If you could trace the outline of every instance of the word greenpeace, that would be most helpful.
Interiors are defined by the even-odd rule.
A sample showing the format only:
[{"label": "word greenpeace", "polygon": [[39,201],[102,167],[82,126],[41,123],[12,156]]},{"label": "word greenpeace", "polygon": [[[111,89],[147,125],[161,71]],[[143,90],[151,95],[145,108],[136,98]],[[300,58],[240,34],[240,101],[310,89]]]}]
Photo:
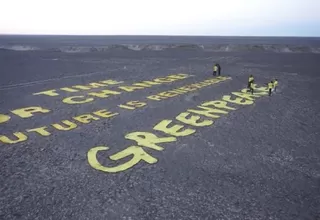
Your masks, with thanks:
[{"label": "word greenpeace", "polygon": [[[129,86],[119,86],[118,89],[128,92],[132,92],[136,90],[139,90],[152,87],[152,86],[159,85],[166,83],[170,83],[179,80],[185,79],[192,76],[192,75],[180,73],[181,74],[176,74],[154,79],[149,81],[145,81],[133,84]],[[74,96],[68,97],[63,99],[62,102],[68,104],[81,104],[95,101],[93,97],[106,98],[112,95],[118,95],[122,93],[114,90],[102,90],[100,91],[90,92],[85,96]],[[89,83],[88,85],[77,85],[70,87],[59,88],[62,91],[69,92],[73,93],[82,90],[90,90],[102,87],[113,85],[117,85],[123,83],[123,81],[119,82],[114,80],[106,80],[102,81]],[[52,112],[49,109],[38,106],[30,106],[13,110],[9,111],[13,114],[23,119],[32,117],[39,113],[44,114]],[[51,89],[53,90],[49,90],[36,93],[33,93],[33,95],[43,95],[51,97],[62,95],[55,89]],[[7,122],[11,119],[11,116],[7,114],[0,114],[0,124]],[[77,88],[78,90],[74,89]]]},{"label": "word greenpeace", "polygon": [[[235,111],[240,106],[252,105],[257,98],[268,95],[267,88],[254,86],[255,94],[248,94],[247,89],[243,89],[239,92],[232,92],[231,95],[225,95],[219,100],[207,101],[203,103],[196,108],[188,109],[178,115],[173,119],[165,119],[153,126],[153,130],[164,134],[162,136],[158,136],[151,132],[137,131],[126,134],[124,138],[135,142],[135,144],[130,146],[125,149],[110,156],[109,159],[121,165],[109,166],[105,166],[100,163],[97,158],[98,153],[102,154],[110,148],[106,146],[100,146],[94,147],[88,151],[87,156],[88,162],[91,167],[97,170],[109,173],[115,173],[122,172],[133,167],[142,161],[152,165],[159,160],[145,150],[150,149],[156,151],[162,151],[165,149],[162,144],[176,142],[178,138],[195,134],[198,128],[210,126],[214,124],[215,120],[219,119],[222,115],[226,115],[231,111]],[[128,162],[121,163],[125,158]]]},{"label": "word greenpeace", "polygon": [[[28,139],[28,134],[36,134],[41,137],[46,137],[52,135],[53,132],[60,131],[71,131],[77,128],[82,125],[89,124],[92,122],[101,120],[110,119],[120,114],[119,112],[113,112],[107,109],[100,109],[92,112],[75,116],[70,119],[66,119],[59,121],[59,122],[44,126],[30,129],[26,129],[26,131],[22,132],[15,132],[11,135],[15,137],[13,138],[3,135],[0,136],[0,143],[11,144],[15,144],[29,140]],[[200,88],[221,82],[232,78],[228,77],[220,77],[215,79],[209,79],[202,82],[196,83],[178,88],[170,91],[179,91],[183,88],[185,88],[184,92],[194,91],[194,89],[200,89]],[[17,115],[23,118],[27,118],[32,117],[36,113],[46,113],[51,111],[49,109],[45,109],[41,107],[30,107],[12,111]],[[148,104],[146,102],[138,101],[130,101],[125,103],[117,106],[123,109],[134,110],[138,108],[142,108]],[[156,95],[159,96],[159,94],[167,93],[169,92],[163,92]],[[166,96],[160,96],[164,98]]]}]

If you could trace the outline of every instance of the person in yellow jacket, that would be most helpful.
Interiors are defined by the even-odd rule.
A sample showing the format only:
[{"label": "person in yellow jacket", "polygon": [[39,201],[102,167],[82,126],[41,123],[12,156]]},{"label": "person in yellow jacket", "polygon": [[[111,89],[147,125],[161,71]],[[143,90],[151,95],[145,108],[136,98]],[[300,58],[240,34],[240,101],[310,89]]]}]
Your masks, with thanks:
[{"label": "person in yellow jacket", "polygon": [[[217,75],[217,74],[219,71],[218,63],[217,65],[216,63],[213,67],[213,74],[214,76]],[[219,73],[219,75],[220,75],[220,74]]]},{"label": "person in yellow jacket", "polygon": [[248,87],[249,91],[251,91],[252,94],[253,92],[253,85],[252,84],[254,83],[254,79],[253,75],[250,75],[249,77],[247,89]]},{"label": "person in yellow jacket", "polygon": [[249,83],[249,90],[251,93],[252,95],[254,93],[253,84],[253,82]]},{"label": "person in yellow jacket", "polygon": [[272,92],[273,86],[273,81],[269,82],[268,85],[269,95],[270,97]]},{"label": "person in yellow jacket", "polygon": [[278,85],[278,80],[276,78],[273,83],[274,90],[276,93],[276,89]]}]

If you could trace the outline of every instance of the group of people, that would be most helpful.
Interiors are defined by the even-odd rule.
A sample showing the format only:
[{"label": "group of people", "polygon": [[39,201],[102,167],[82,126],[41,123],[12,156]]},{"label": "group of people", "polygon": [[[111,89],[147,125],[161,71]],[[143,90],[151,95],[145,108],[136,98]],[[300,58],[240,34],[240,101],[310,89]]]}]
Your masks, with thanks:
[{"label": "group of people", "polygon": [[[267,85],[269,96],[271,96],[273,90],[274,91],[276,92],[276,89],[278,85],[278,81],[279,80],[275,79],[267,83]],[[253,95],[254,90],[253,87],[254,79],[253,75],[251,75],[249,76],[248,85],[248,89]]]},{"label": "group of people", "polygon": [[[269,96],[271,96],[273,90],[274,91],[276,92],[276,89],[278,85],[278,81],[279,80],[275,79],[267,83],[268,93],[269,91]],[[253,74],[249,76],[248,85],[248,89],[251,94],[253,94],[254,90],[253,86],[254,80]],[[220,76],[221,74],[221,67],[217,62],[213,67],[213,76],[217,76],[216,75]]]}]

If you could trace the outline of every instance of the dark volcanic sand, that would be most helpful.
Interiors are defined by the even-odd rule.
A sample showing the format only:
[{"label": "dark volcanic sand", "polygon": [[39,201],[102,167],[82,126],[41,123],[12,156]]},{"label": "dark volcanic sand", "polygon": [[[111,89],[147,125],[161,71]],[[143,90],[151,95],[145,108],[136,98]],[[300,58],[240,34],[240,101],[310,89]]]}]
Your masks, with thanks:
[{"label": "dark volcanic sand", "polygon": [[[51,136],[45,137],[30,134],[28,141],[10,145],[0,143],[0,219],[55,219],[96,220],[109,219],[255,219],[311,219],[320,219],[320,60],[320,54],[234,53],[209,53],[185,50],[174,50],[141,52],[116,50],[102,53],[77,53],[0,51],[1,80],[0,85],[0,112],[12,116],[9,122],[0,124],[1,134],[9,135],[15,132],[59,122],[77,115],[105,108],[119,112],[118,116],[112,119],[95,121],[68,132],[53,131]],[[271,97],[258,98],[253,105],[241,107],[218,119],[213,126],[198,128],[196,134],[178,138],[177,142],[160,144],[165,148],[163,152],[145,149],[159,161],[152,165],[142,162],[130,169],[117,174],[110,174],[95,170],[88,164],[86,156],[88,150],[95,146],[106,145],[110,147],[110,154],[120,151],[135,143],[124,138],[127,133],[135,131],[153,131],[152,126],[164,119],[173,119],[176,115],[205,101],[215,100],[245,87],[249,73],[254,75],[258,84],[265,83],[274,77],[279,79],[278,92]],[[98,99],[94,102],[75,106],[63,104],[60,97],[32,96],[34,92],[109,79],[123,80],[127,84],[181,72],[196,75],[187,79],[105,99]],[[120,109],[116,106],[132,100],[145,100],[146,96],[210,78],[212,64],[217,60],[222,66],[224,75],[230,75],[233,79],[160,102],[148,101],[148,106],[134,111]],[[26,120],[10,114],[9,110],[38,105],[49,108],[53,111]],[[110,161],[99,157],[102,163]]]}]

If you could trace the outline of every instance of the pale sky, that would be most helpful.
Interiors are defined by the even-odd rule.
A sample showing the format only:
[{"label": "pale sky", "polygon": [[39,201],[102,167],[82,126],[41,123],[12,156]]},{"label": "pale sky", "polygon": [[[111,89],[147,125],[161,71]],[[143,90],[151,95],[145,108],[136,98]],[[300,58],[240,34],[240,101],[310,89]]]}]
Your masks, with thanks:
[{"label": "pale sky", "polygon": [[320,36],[320,0],[0,0],[0,34],[61,34],[102,35],[223,35],[274,36]]}]

